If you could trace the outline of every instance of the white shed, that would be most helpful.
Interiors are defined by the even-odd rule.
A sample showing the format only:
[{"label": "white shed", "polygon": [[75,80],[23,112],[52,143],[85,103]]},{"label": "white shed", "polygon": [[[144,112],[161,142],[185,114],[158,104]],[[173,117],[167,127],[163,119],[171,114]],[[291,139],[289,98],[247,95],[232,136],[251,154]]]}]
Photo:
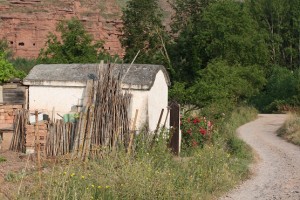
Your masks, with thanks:
[{"label": "white shed", "polygon": [[[29,86],[29,111],[38,110],[52,117],[53,110],[61,116],[77,109],[82,104],[82,100],[85,94],[85,88],[87,80],[96,76],[99,64],[42,64],[34,67],[23,81],[23,84]],[[122,83],[123,90],[130,90],[132,97],[129,115],[133,119],[137,108],[139,111],[137,123],[137,128],[139,129],[145,126],[151,131],[155,130],[162,108],[164,112],[161,123],[162,125],[167,118],[166,125],[167,128],[169,124],[169,120],[167,116],[168,96],[168,87],[170,83],[169,77],[164,67],[160,65],[134,64],[129,68],[130,64],[115,64],[113,70],[113,74],[124,76]]]}]

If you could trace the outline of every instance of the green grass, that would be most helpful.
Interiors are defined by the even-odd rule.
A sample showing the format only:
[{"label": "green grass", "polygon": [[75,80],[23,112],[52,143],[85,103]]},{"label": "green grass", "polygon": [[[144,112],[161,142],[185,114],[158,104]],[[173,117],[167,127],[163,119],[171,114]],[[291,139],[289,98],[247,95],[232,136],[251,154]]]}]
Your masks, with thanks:
[{"label": "green grass", "polygon": [[300,145],[300,118],[299,114],[294,113],[290,113],[287,120],[286,121],[283,125],[277,132],[277,134],[293,144]]},{"label": "green grass", "polygon": [[0,163],[5,162],[6,162],[6,158],[1,156],[0,157]]},{"label": "green grass", "polygon": [[152,149],[148,146],[151,140],[142,139],[142,135],[135,140],[136,150],[132,155],[126,154],[123,150],[115,153],[105,154],[104,158],[100,160],[83,163],[76,161],[61,162],[48,167],[42,175],[42,188],[40,187],[37,175],[25,178],[31,181],[30,187],[22,186],[22,192],[18,199],[34,199],[38,198],[47,199],[213,199],[218,197],[232,188],[242,180],[248,177],[248,165],[251,161],[251,152],[243,142],[236,138],[235,133],[236,128],[240,125],[255,118],[257,113],[252,109],[239,109],[220,124],[218,130],[214,137],[212,142],[199,149],[195,149],[191,157],[175,158],[166,147],[166,141],[162,138],[159,139]]}]

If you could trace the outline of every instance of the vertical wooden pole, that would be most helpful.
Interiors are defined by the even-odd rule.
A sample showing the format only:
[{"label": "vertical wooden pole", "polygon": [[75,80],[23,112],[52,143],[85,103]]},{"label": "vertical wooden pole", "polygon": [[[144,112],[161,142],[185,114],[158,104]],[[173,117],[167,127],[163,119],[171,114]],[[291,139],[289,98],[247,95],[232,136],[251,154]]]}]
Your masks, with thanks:
[{"label": "vertical wooden pole", "polygon": [[180,123],[180,105],[174,102],[173,101],[170,105],[170,128],[171,138],[169,146],[174,154],[178,156],[179,156],[180,152],[181,142]]},{"label": "vertical wooden pole", "polygon": [[159,129],[162,118],[164,111],[164,109],[162,109],[161,112],[157,125],[155,132],[154,131],[155,135],[156,135]]},{"label": "vertical wooden pole", "polygon": [[38,112],[36,109],[35,114],[35,144],[37,156],[37,162],[39,174],[39,183],[40,187],[42,186],[41,183],[41,166],[40,149],[40,137],[38,123]]},{"label": "vertical wooden pole", "polygon": [[130,135],[130,139],[128,147],[128,154],[132,153],[131,152],[131,150],[133,142],[135,127],[137,119],[138,113],[138,111],[140,110],[136,109],[134,120],[132,126],[132,128],[130,132],[131,132]]}]

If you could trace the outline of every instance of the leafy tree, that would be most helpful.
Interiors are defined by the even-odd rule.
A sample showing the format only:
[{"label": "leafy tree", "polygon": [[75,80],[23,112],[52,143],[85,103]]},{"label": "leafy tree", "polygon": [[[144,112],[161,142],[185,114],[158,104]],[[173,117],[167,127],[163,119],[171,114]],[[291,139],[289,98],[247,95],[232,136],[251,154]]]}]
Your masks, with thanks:
[{"label": "leafy tree", "polygon": [[162,24],[162,15],[161,11],[158,6],[158,0],[131,0],[127,2],[127,5],[123,12],[123,18],[124,26],[122,30],[123,32],[123,37],[121,38],[122,46],[125,48],[126,52],[124,59],[127,62],[131,62],[134,58],[136,54],[140,51],[140,53],[135,62],[143,63],[166,64],[171,70],[170,65],[167,54],[166,47],[167,37]]},{"label": "leafy tree", "polygon": [[247,100],[255,95],[257,95],[266,83],[265,75],[263,70],[258,66],[254,65],[245,67],[238,64],[233,66],[229,65],[227,61],[221,60],[216,60],[209,63],[207,67],[199,72],[199,76],[197,80],[194,85],[189,88],[191,94],[193,94],[192,100],[192,104],[197,106],[199,108],[219,107],[219,109],[213,112],[225,112],[237,105],[246,102]]},{"label": "leafy tree", "polygon": [[267,41],[269,52],[269,56],[272,64],[277,65],[284,66],[290,69],[294,69],[299,67],[300,61],[300,1],[296,0],[249,0],[246,1],[254,19],[258,22],[261,29],[267,33]]},{"label": "leafy tree", "polygon": [[195,25],[201,20],[202,14],[208,5],[214,2],[216,2],[216,0],[171,0],[170,3],[172,7],[175,12],[175,17],[174,15],[172,23],[171,25],[173,33],[177,33],[188,28],[192,28],[194,24]]},{"label": "leafy tree", "polygon": [[[176,83],[171,90],[170,96],[175,98],[182,103],[186,103],[194,105],[199,108],[219,106],[221,110],[225,110],[232,106],[247,100],[252,96],[258,93],[265,83],[264,73],[263,72],[268,63],[268,51],[265,40],[265,35],[260,32],[257,22],[253,20],[244,3],[230,0],[207,2],[201,12],[193,14],[200,17],[190,21],[186,28],[180,32],[178,37],[173,45],[171,53],[174,68],[176,72]],[[223,109],[219,105],[224,105]],[[186,99],[177,99],[183,97]],[[194,3],[197,1],[189,1]]]},{"label": "leafy tree", "polygon": [[103,42],[99,41],[93,42],[92,36],[87,33],[82,24],[78,19],[74,18],[73,19],[65,21],[60,22],[57,26],[57,31],[61,33],[61,41],[57,36],[52,33],[48,34],[48,39],[46,43],[46,49],[41,49],[39,56],[38,61],[42,63],[91,63],[96,62],[100,60],[110,58],[106,51],[102,50],[103,46]]},{"label": "leafy tree", "polygon": [[13,66],[7,59],[6,53],[2,51],[0,51],[0,83],[2,83],[11,79],[12,78],[22,78],[26,75],[23,72],[16,70]]},{"label": "leafy tree", "polygon": [[265,87],[262,92],[253,98],[252,101],[256,107],[260,109],[263,112],[275,112],[279,111],[284,108],[287,109],[300,106],[300,69],[293,71],[289,70],[285,67],[273,66],[270,74],[268,77],[268,81]]},{"label": "leafy tree", "polygon": [[260,65],[266,65],[268,62],[268,52],[263,33],[259,33],[259,28],[255,20],[252,19],[244,5],[245,4],[235,1],[228,0],[211,3],[203,12],[201,16],[201,20],[194,25],[192,30],[187,29],[182,31],[177,40],[172,53],[173,61],[175,70],[180,74],[176,77],[180,77],[184,81],[189,81],[194,80],[197,76],[197,71],[206,67],[210,61],[218,58],[226,61],[230,64],[234,65],[239,63],[244,66],[257,64]]}]

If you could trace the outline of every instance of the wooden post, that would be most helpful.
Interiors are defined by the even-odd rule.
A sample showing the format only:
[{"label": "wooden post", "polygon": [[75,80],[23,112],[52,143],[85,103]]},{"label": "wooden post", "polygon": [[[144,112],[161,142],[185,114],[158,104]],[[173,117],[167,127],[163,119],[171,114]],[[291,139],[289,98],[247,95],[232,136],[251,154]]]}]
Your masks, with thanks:
[{"label": "wooden post", "polygon": [[130,135],[130,139],[128,147],[128,154],[132,153],[131,152],[132,145],[133,143],[134,135],[135,127],[137,119],[138,113],[138,111],[140,110],[136,109],[134,120],[132,126],[132,128],[130,132],[131,132]]},{"label": "wooden post", "polygon": [[180,105],[176,103],[172,102],[171,104],[170,102],[170,129],[171,135],[170,144],[169,146],[174,154],[178,156],[180,153],[180,145],[181,141],[180,130]]},{"label": "wooden post", "polygon": [[41,183],[41,166],[40,149],[40,137],[38,123],[38,112],[36,109],[35,114],[35,144],[37,156],[37,162],[39,174],[39,181],[40,187],[42,186]]},{"label": "wooden post", "polygon": [[162,118],[164,111],[164,109],[162,109],[161,112],[157,125],[155,132],[154,131],[155,135],[156,135],[159,129]]}]

